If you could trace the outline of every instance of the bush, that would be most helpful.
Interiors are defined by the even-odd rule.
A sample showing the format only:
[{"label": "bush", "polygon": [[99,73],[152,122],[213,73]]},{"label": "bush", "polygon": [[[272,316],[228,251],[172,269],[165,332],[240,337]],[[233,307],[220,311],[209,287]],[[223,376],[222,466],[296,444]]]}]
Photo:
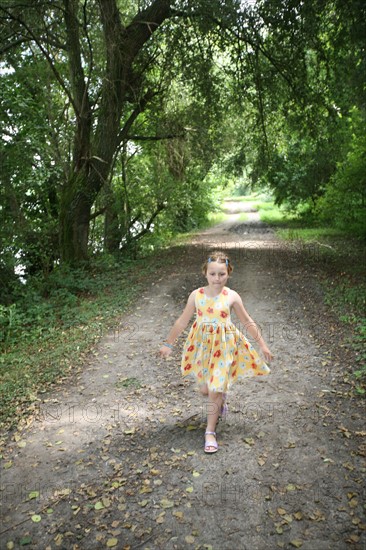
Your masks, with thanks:
[{"label": "bush", "polygon": [[337,165],[337,170],[330,180],[324,195],[317,202],[316,212],[321,220],[330,223],[339,228],[362,237],[366,238],[366,135],[364,134],[357,137],[355,135],[351,145],[351,149],[347,155],[345,160]]}]

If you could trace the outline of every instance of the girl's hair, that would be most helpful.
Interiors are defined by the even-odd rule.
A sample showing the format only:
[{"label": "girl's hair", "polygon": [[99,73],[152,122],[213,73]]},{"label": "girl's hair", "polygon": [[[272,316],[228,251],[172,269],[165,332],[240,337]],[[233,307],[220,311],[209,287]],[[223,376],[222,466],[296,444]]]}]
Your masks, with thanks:
[{"label": "girl's hair", "polygon": [[215,262],[227,264],[226,265],[229,276],[231,274],[233,270],[233,266],[231,264],[230,258],[223,252],[219,251],[215,251],[211,253],[210,254],[202,266],[202,272],[205,276],[207,273],[208,266],[211,262]]}]

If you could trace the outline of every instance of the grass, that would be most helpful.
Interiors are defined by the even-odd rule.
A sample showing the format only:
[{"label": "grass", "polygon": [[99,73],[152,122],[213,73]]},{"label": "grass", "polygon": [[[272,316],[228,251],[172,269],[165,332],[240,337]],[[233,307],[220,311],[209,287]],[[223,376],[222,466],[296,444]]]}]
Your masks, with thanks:
[{"label": "grass", "polygon": [[[127,310],[137,295],[143,280],[149,269],[150,259],[118,262],[107,265],[94,265],[88,270],[55,270],[46,281],[33,281],[16,303],[8,308],[1,306],[0,313],[0,343],[2,350],[0,357],[0,397],[2,404],[0,418],[1,428],[10,429],[22,417],[38,407],[39,396],[65,377],[75,374],[85,361],[86,357],[108,330],[119,325],[122,313]],[[159,261],[154,258],[154,271],[159,267]]]},{"label": "grass", "polygon": [[248,214],[244,212],[243,212],[241,213],[240,213],[238,217],[235,221],[238,222],[244,222],[248,220]]},{"label": "grass", "polygon": [[222,211],[217,211],[219,212],[213,212],[208,214],[208,221],[202,226],[199,228],[202,229],[212,227],[217,224],[224,222],[227,218],[227,214],[226,213]]},{"label": "grass", "polygon": [[324,227],[291,227],[293,228],[280,229],[276,232],[281,239],[293,241],[294,240],[301,240],[306,242],[317,241],[330,242],[336,240],[343,239],[347,235],[342,231],[336,228]]},{"label": "grass", "polygon": [[365,315],[366,307],[366,286],[364,282],[364,263],[362,259],[365,255],[364,243],[359,240],[350,238],[348,233],[336,228],[322,226],[314,220],[303,218],[288,214],[282,210],[272,202],[267,202],[255,204],[259,212],[261,220],[275,227],[277,236],[283,240],[302,243],[316,243],[319,254],[319,268],[321,269],[323,259],[325,265],[329,265],[329,257],[332,256],[332,270],[324,270],[325,278],[323,284],[325,295],[325,302],[337,315],[340,321],[346,325],[351,335],[350,343],[355,353],[356,363],[354,368],[355,392],[361,395],[366,395],[366,319]]},{"label": "grass", "polygon": [[258,202],[254,203],[255,208],[259,211],[261,221],[262,221],[276,227],[287,226],[293,224],[295,221],[295,217],[285,212],[272,201],[265,202]]}]

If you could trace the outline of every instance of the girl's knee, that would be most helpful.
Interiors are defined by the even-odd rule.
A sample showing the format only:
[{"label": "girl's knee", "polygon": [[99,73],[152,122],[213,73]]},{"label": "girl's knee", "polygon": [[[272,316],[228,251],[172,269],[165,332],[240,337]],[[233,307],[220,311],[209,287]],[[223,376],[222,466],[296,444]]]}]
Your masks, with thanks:
[{"label": "girl's knee", "polygon": [[202,384],[199,386],[199,390],[201,394],[205,396],[209,395],[209,393],[208,389],[207,384]]},{"label": "girl's knee", "polygon": [[209,400],[215,402],[221,402],[223,398],[223,393],[221,392],[214,392],[208,391]]}]

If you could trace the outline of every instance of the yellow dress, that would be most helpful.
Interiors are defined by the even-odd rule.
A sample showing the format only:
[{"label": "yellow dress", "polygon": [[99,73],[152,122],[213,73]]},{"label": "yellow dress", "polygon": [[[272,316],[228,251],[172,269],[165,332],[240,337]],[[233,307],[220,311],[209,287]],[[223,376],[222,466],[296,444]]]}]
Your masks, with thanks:
[{"label": "yellow dress", "polygon": [[268,375],[271,371],[250,343],[232,322],[230,316],[230,308],[228,302],[228,288],[224,287],[219,295],[212,298],[207,296],[203,287],[197,290],[195,299],[196,313],[196,319],[191,327],[183,349],[181,371],[183,376],[191,375],[201,384],[207,384],[209,390],[215,392],[224,392],[237,380],[246,377]]}]

